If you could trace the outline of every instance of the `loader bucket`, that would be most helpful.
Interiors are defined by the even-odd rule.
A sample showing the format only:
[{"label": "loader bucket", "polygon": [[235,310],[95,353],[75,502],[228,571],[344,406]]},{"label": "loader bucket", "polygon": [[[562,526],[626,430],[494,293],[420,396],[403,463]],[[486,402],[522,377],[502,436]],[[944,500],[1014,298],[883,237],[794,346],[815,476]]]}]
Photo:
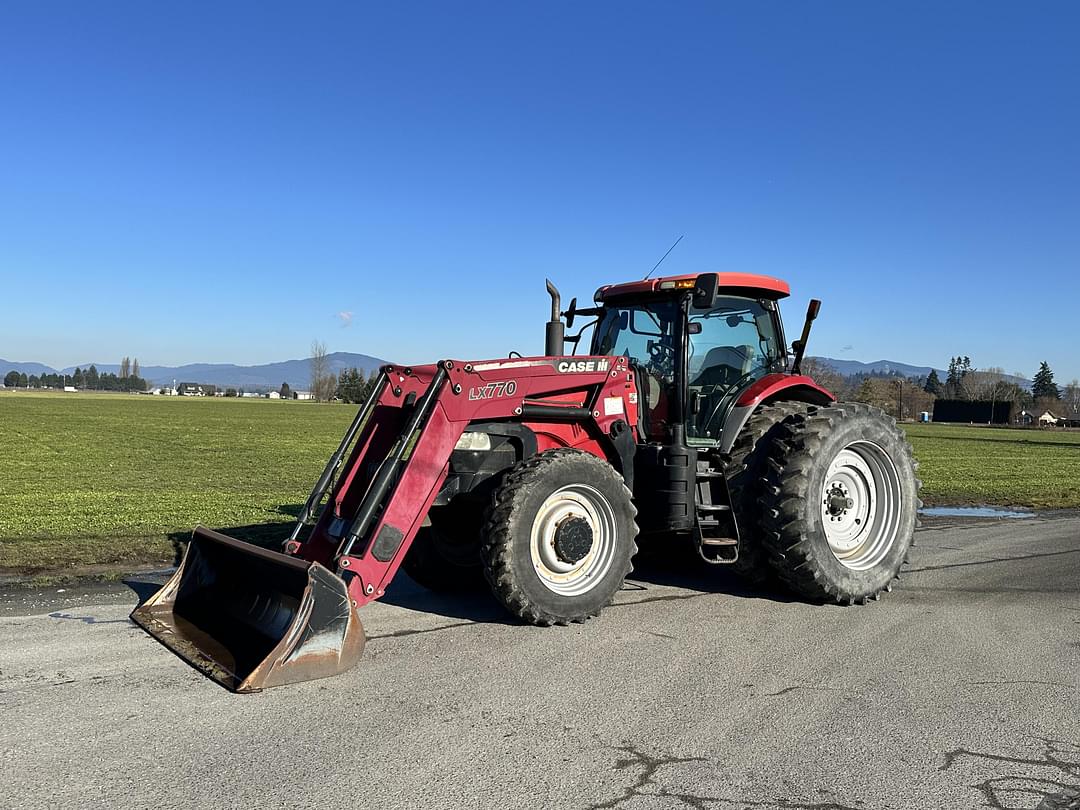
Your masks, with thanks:
[{"label": "loader bucket", "polygon": [[366,639],[343,580],[321,565],[254,546],[200,527],[196,529],[179,568],[161,590],[132,612],[131,618],[166,647],[211,678],[235,692],[251,692],[283,684],[332,676],[350,668],[361,655]]}]

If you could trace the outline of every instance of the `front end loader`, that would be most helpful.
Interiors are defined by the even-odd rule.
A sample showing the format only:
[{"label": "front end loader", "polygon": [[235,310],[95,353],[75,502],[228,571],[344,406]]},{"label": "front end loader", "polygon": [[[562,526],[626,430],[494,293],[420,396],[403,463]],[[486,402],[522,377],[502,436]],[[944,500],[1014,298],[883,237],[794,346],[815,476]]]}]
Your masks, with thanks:
[{"label": "front end loader", "polygon": [[[558,291],[548,282],[552,305],[544,356],[384,367],[278,552],[255,547],[199,527],[173,579],[131,615],[151,635],[221,684],[240,693],[335,674],[354,664],[365,644],[357,609],[382,596],[400,568],[429,589],[460,590],[487,583],[495,597],[520,620],[541,626],[582,621],[601,612],[624,583],[642,535],[676,553],[688,548],[705,564],[726,565],[753,581],[773,575],[807,599],[864,602],[891,588],[910,547],[918,501],[911,450],[893,421],[867,406],[842,404],[799,370],[817,303],[812,304],[801,339],[788,352],[777,303],[789,293],[786,283],[768,277],[734,273],[707,273],[610,285],[597,290],[592,307],[562,310]],[[586,328],[593,335],[588,353],[576,354]],[[576,335],[565,334],[578,317],[588,321]]]}]

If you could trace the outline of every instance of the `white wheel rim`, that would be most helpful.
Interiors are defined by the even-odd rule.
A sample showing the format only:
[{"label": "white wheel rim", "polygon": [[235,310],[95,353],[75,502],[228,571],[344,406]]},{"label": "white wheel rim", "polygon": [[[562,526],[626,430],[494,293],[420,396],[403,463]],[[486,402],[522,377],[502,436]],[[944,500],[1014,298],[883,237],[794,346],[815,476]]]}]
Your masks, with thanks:
[{"label": "white wheel rim", "polygon": [[868,570],[879,564],[892,549],[899,533],[902,495],[899,476],[892,460],[879,445],[866,441],[858,441],[848,445],[839,452],[831,463],[826,474],[820,501],[824,532],[831,552],[842,565],[856,571]]},{"label": "white wheel rim", "polygon": [[[589,591],[601,581],[613,562],[616,548],[617,524],[613,509],[601,492],[587,485],[575,484],[560,488],[547,497],[537,512],[532,525],[530,548],[532,563],[541,582],[551,591],[563,596],[579,596]],[[585,556],[574,562],[565,561],[556,550],[556,531],[564,521],[575,518],[586,521],[592,534],[591,546]]]}]

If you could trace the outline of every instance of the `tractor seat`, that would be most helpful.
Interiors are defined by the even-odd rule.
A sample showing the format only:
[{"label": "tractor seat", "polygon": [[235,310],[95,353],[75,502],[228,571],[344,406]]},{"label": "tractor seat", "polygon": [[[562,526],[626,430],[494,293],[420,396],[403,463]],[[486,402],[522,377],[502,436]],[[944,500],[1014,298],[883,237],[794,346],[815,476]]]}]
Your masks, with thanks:
[{"label": "tractor seat", "polygon": [[731,385],[751,369],[755,352],[751,345],[727,347],[715,347],[709,350],[690,385],[700,389]]}]

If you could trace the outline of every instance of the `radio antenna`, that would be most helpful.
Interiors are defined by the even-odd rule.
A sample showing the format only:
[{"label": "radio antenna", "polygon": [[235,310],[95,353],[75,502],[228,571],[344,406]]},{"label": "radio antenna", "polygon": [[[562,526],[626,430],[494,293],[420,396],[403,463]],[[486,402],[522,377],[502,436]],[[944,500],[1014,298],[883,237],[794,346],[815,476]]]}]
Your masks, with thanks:
[{"label": "radio antenna", "polygon": [[643,280],[647,280],[660,265],[681,241],[685,237],[685,233],[676,240],[660,259],[646,275]]}]

